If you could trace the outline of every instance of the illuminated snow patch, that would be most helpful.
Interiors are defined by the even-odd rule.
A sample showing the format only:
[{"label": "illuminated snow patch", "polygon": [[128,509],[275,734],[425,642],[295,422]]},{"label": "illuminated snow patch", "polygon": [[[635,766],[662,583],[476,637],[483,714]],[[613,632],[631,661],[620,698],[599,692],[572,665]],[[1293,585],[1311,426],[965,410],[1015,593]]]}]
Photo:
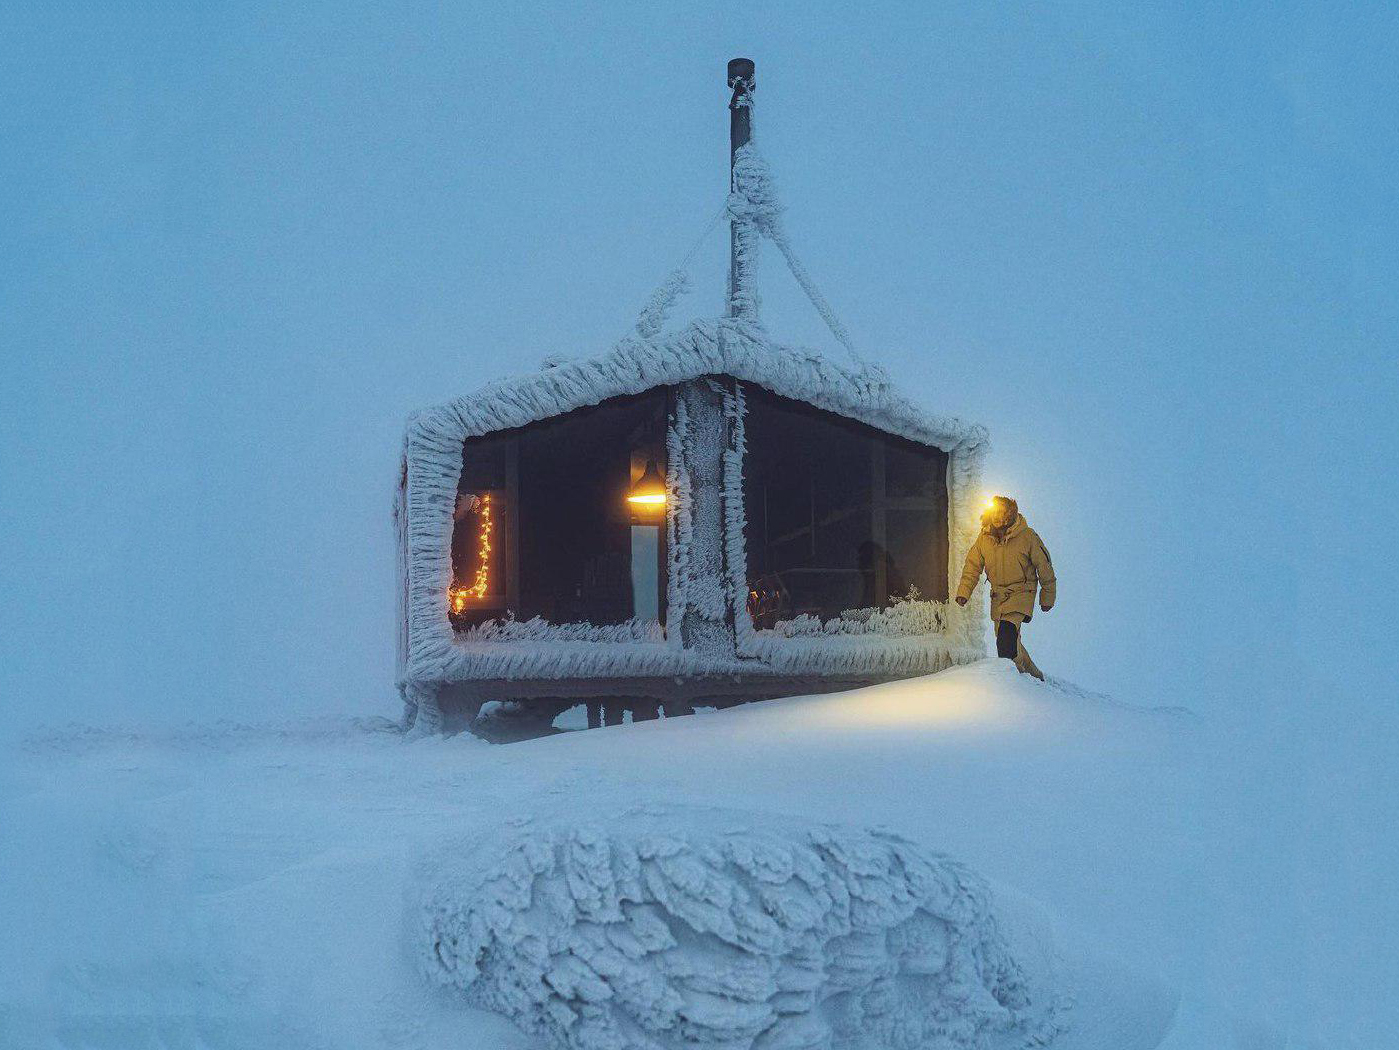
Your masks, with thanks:
[{"label": "illuminated snow patch", "polygon": [[1042,1046],[1056,1032],[1050,989],[1033,989],[999,929],[987,884],[961,864],[895,836],[788,818],[713,810],[646,808],[598,820],[518,820],[487,841],[464,843],[428,871],[419,914],[420,955],[430,977],[567,1050],[750,1050],[848,1050]]}]

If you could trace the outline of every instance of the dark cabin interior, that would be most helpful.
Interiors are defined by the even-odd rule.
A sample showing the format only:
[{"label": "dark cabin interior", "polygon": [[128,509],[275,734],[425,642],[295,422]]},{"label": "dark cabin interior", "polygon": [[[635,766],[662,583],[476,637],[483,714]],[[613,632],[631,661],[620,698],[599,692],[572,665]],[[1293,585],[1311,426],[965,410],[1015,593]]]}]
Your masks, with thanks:
[{"label": "dark cabin interior", "polygon": [[[452,623],[460,628],[513,613],[521,621],[538,615],[553,623],[615,624],[636,616],[664,620],[664,506],[649,508],[628,504],[628,491],[653,459],[662,475],[666,468],[664,439],[670,394],[664,387],[635,396],[621,397],[523,427],[465,441],[459,493],[489,497],[491,541],[484,593],[478,588],[452,607]],[[483,508],[457,515],[452,543],[454,587],[469,588],[480,578]]]},{"label": "dark cabin interior", "polygon": [[922,599],[948,599],[948,535],[947,454],[745,383],[747,408],[744,495],[748,524],[747,545],[750,609],[759,628],[806,613],[826,619],[851,609],[887,607],[893,599],[907,596],[913,587]]},{"label": "dark cabin interior", "polygon": [[[459,629],[512,613],[521,621],[538,615],[552,623],[616,624],[635,617],[665,621],[665,506],[638,507],[627,496],[650,463],[665,473],[664,437],[672,393],[663,387],[465,442],[452,544],[453,572],[452,621]],[[909,594],[944,602],[948,596],[948,454],[745,383],[746,403],[744,481],[750,611],[760,629],[805,613],[827,619],[853,609],[882,608]]]}]

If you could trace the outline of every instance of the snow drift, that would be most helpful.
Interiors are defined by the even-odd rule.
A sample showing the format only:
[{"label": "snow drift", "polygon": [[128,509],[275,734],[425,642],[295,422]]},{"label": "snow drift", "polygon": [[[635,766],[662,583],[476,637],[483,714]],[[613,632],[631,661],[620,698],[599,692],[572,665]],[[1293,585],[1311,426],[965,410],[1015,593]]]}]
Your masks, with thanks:
[{"label": "snow drift", "polygon": [[520,819],[487,840],[463,844],[427,872],[419,917],[420,955],[431,977],[567,1050],[655,1050],[704,1047],[749,1050],[1015,1047],[1046,1044],[1057,1031],[1051,990],[1032,987],[999,928],[988,884],[960,863],[891,834],[735,811],[649,807],[602,822]]}]

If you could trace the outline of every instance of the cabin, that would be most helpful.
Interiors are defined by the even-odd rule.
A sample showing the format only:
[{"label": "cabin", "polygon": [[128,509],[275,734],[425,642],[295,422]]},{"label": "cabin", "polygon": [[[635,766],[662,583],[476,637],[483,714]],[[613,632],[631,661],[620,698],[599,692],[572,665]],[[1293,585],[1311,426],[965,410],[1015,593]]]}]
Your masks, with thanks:
[{"label": "cabin", "polygon": [[[848,688],[929,673],[985,656],[980,602],[960,608],[949,601],[951,585],[979,525],[984,427],[924,412],[895,391],[884,372],[860,357],[790,247],[765,165],[751,143],[753,64],[740,58],[729,64],[731,129],[730,268],[728,313],[664,331],[664,317],[682,281],[671,275],[630,335],[599,355],[549,363],[533,374],[501,382],[414,415],[407,428],[395,508],[400,558],[399,683],[407,727],[420,734],[467,728],[487,700],[508,700],[547,719],[578,702],[589,704],[589,724],[688,713],[694,707]],[[851,358],[849,363],[775,340],[761,323],[753,281],[756,253],[763,240],[775,243]]]}]

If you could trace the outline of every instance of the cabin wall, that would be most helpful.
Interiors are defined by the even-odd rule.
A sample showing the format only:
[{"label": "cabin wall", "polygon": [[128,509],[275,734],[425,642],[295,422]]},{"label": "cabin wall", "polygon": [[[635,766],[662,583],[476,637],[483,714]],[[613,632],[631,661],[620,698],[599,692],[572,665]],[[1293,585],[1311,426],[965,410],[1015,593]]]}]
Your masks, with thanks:
[{"label": "cabin wall", "polygon": [[883,608],[900,599],[948,600],[948,454],[755,388],[745,392],[748,408],[746,457],[743,484],[748,526],[746,541],[749,590],[758,595],[756,615],[760,627],[772,627],[775,621],[805,615],[828,619],[848,610]]},{"label": "cabin wall", "polygon": [[677,605],[671,622],[679,624],[681,646],[712,660],[733,660],[735,655],[733,594],[725,585],[725,553],[724,532],[727,509],[723,492],[724,450],[728,443],[726,405],[732,396],[733,380],[725,378],[707,377],[683,384],[677,390],[677,408],[683,406],[686,422],[685,439],[679,443],[681,472],[686,476],[685,501],[674,501],[667,511],[674,518],[686,518],[684,568],[678,567]]},{"label": "cabin wall", "polygon": [[[949,513],[948,576],[951,584],[959,580],[968,553],[980,534],[982,510],[985,502],[983,468],[987,447],[985,441],[952,450],[949,456],[947,478]],[[986,653],[986,605],[988,589],[983,579],[978,584],[971,601],[963,608],[949,602],[947,636],[952,643],[963,649],[982,655]]]},{"label": "cabin wall", "polygon": [[[979,505],[979,483],[981,448],[942,450],[926,447],[747,384],[738,384],[739,450],[725,488],[734,495],[729,526],[730,561],[740,655],[786,673],[876,673],[893,677],[927,673],[984,655],[983,631],[975,602],[965,610],[949,602],[953,560],[959,573],[969,542],[966,521],[975,521]],[[780,615],[750,615],[748,605],[774,575],[790,579],[813,575],[831,584],[835,593],[813,604],[790,606]],[[800,547],[781,573],[770,574],[764,551],[772,545],[772,493],[764,478],[786,489],[788,527],[777,539]],[[866,556],[893,547],[899,559]],[[913,570],[903,577],[900,564]]]}]

